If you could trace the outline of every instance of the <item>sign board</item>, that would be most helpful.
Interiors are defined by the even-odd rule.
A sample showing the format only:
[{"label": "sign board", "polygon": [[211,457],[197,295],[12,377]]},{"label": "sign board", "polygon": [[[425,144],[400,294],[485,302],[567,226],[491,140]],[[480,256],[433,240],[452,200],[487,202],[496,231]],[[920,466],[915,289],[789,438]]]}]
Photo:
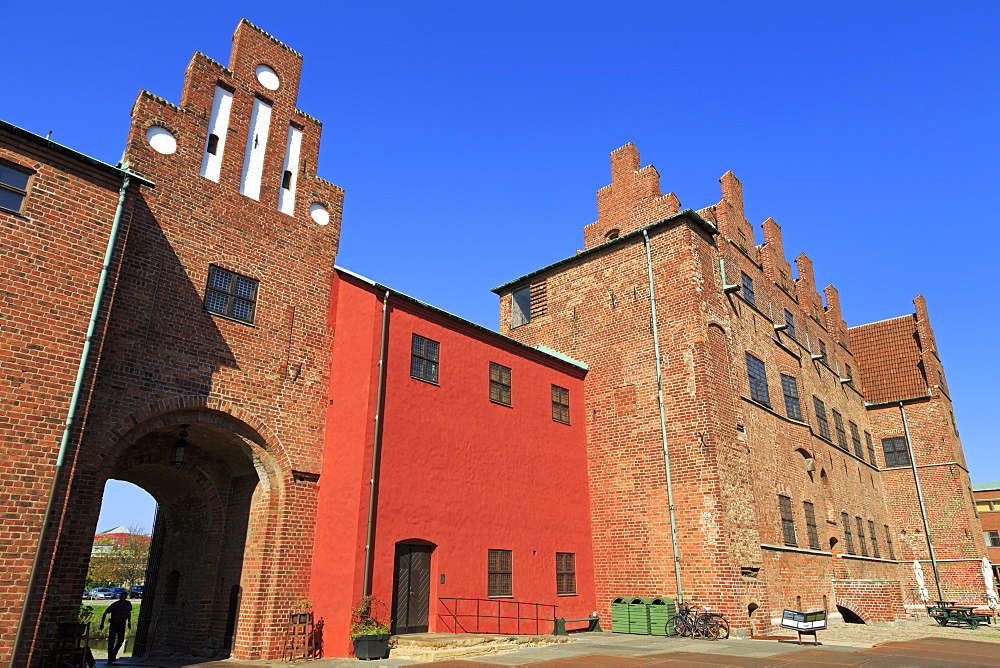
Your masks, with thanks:
[{"label": "sign board", "polygon": [[781,626],[785,628],[795,629],[801,631],[813,631],[827,628],[827,615],[826,611],[822,611],[806,613],[785,609],[782,616]]}]

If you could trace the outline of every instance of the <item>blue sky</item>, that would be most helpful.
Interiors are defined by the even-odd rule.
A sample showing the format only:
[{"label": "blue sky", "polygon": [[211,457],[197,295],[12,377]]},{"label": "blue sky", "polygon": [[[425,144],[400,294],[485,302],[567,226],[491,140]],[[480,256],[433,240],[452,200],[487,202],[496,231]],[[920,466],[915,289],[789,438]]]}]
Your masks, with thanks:
[{"label": "blue sky", "polygon": [[[195,49],[226,63],[236,22],[242,15],[305,55],[299,107],[325,122],[319,174],[347,189],[339,264],[488,327],[497,325],[497,303],[489,288],[571,254],[582,245],[582,226],[597,218],[594,191],[609,182],[608,152],[631,140],[686,207],[701,208],[719,200],[718,178],[729,168],[743,180],[748,219],[757,224],[772,215],[782,226],[789,258],[805,250],[813,260],[819,285],[836,284],[849,326],[911,313],[915,294],[927,297],[974,483],[1000,479],[993,413],[996,408],[1000,361],[991,344],[1000,329],[991,248],[998,224],[997,46],[1000,42],[1000,2],[936,2],[461,2],[197,3],[180,0],[165,4],[31,2],[3,12],[8,44],[4,58],[0,118],[114,164],[122,152],[132,102],[141,87],[178,102],[184,69]],[[109,501],[100,525],[140,523],[126,514],[132,495]]]}]

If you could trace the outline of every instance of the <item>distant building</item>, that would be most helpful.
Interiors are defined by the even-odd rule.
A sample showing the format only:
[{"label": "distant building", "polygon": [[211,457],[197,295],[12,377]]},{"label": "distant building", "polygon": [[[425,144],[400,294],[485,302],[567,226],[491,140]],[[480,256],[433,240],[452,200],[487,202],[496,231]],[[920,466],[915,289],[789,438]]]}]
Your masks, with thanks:
[{"label": "distant building", "polygon": [[117,527],[95,534],[92,550],[92,556],[104,554],[111,552],[117,547],[122,547],[131,540],[143,545],[150,543],[151,537],[147,535],[132,533],[130,530],[123,526],[117,526]]},{"label": "distant building", "polygon": [[995,578],[1000,582],[1000,481],[972,485],[972,489],[975,500],[975,505],[982,527],[984,540],[989,558],[992,565]]}]

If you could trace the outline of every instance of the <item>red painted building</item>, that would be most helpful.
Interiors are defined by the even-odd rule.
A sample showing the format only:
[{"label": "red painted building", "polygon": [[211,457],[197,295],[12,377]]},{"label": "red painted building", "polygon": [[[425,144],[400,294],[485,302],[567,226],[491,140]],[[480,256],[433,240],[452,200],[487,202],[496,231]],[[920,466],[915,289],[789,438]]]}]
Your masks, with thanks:
[{"label": "red painted building", "polygon": [[972,486],[977,511],[982,527],[984,541],[986,545],[988,557],[991,563],[995,579],[1000,583],[1000,481],[977,484]]},{"label": "red painted building", "polygon": [[[335,324],[326,452],[321,477],[311,594],[317,617],[325,618],[326,654],[343,655],[350,605],[362,596],[368,577],[372,592],[392,606],[396,631],[478,630],[508,633],[535,633],[534,620],[475,621],[476,598],[483,615],[517,616],[516,601],[558,606],[558,617],[578,618],[595,610],[583,405],[585,366],[553,353],[533,349],[341,269],[335,275],[332,320]],[[534,617],[537,609],[521,605],[521,616]],[[367,555],[369,520],[375,548]],[[538,607],[542,619],[551,619],[552,609]],[[551,623],[541,623],[541,633],[551,632]],[[378,454],[373,474],[372,456]]]}]

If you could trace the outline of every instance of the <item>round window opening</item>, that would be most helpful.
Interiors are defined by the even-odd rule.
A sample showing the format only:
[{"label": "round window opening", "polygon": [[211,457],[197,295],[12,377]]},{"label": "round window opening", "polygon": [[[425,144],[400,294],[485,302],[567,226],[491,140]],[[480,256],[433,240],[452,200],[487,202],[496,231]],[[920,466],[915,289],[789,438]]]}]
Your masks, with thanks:
[{"label": "round window opening", "polygon": [[166,155],[173,154],[177,149],[177,142],[175,136],[168,130],[162,127],[154,126],[147,129],[146,134],[146,140],[153,149],[158,152]]},{"label": "round window opening", "polygon": [[326,207],[318,203],[314,203],[310,205],[309,213],[314,222],[320,225],[326,225],[329,223],[330,219],[329,213]]},{"label": "round window opening", "polygon": [[265,65],[262,64],[257,66],[256,71],[256,76],[260,84],[269,90],[276,90],[279,86],[280,82],[278,77],[274,70]]}]

